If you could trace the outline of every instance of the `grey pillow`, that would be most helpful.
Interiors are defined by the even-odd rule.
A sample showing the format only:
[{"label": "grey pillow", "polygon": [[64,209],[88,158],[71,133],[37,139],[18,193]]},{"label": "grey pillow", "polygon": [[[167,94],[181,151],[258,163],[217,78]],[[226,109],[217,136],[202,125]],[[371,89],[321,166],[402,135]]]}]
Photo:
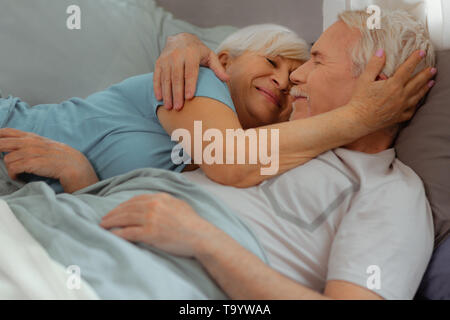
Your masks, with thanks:
[{"label": "grey pillow", "polygon": [[413,169],[423,180],[428,198],[433,212],[436,238],[435,245],[439,245],[450,232],[450,50],[437,52],[437,64],[438,72],[436,85],[431,91],[425,104],[418,111],[410,123],[400,134],[395,145],[398,158],[404,163]]},{"label": "grey pillow", "polygon": [[414,299],[423,300],[450,300],[450,267],[449,269],[450,261],[450,237],[447,237],[442,243],[434,252],[428,266],[418,290]]},{"label": "grey pillow", "polygon": [[[157,6],[153,0],[16,0],[2,2],[0,13],[0,40],[2,44],[0,52],[0,86],[4,96],[11,95],[20,97],[31,105],[42,103],[56,103],[74,96],[83,97],[103,89],[128,77],[153,71],[154,64],[166,40],[167,36],[184,31],[196,34],[213,49],[235,28],[225,26],[212,28],[199,28],[191,24],[173,18],[172,14]],[[81,10],[81,30],[69,30],[66,26],[66,22],[70,15],[66,11],[70,5],[78,5]]]}]

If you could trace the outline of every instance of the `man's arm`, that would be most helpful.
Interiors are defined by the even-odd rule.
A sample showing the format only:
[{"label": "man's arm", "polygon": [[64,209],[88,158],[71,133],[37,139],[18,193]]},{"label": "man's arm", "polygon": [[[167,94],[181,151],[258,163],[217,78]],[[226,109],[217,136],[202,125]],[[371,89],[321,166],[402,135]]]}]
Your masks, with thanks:
[{"label": "man's arm", "polygon": [[229,80],[229,76],[227,75],[216,54],[202,42],[195,35],[187,33],[182,33],[169,37],[164,48],[156,62],[153,80],[153,85],[155,96],[157,100],[164,100],[164,106],[169,110],[173,108],[180,110],[183,106],[185,100],[189,100],[194,97],[200,65],[211,68],[219,79],[223,81]]},{"label": "man's arm", "polygon": [[313,300],[342,299],[380,299],[380,297],[369,290],[345,281],[328,281],[324,293],[317,292],[286,277],[268,266],[256,256],[248,251],[233,239],[219,229],[212,230],[208,241],[199,243],[195,249],[195,256],[225,292],[233,299],[250,299],[263,300],[268,299],[272,300],[276,299]]},{"label": "man's arm", "polygon": [[373,188],[362,190],[353,197],[350,207],[339,224],[339,228],[335,234],[328,259],[327,272],[328,279],[337,279],[354,283],[363,287],[371,286],[373,291],[386,299],[413,299],[427,266],[432,253],[434,236],[431,210],[426,200],[424,189],[419,178],[410,170],[397,162],[394,162],[388,177],[379,177],[378,184],[373,184]]},{"label": "man's arm", "polygon": [[252,253],[247,250],[224,232],[200,217],[188,204],[167,194],[138,196],[120,205],[105,216],[100,225],[106,229],[119,228],[112,231],[116,235],[133,242],[143,242],[172,254],[188,257],[195,257],[204,267],[210,275],[228,295],[231,299],[294,299],[298,300],[345,299],[377,299],[381,298],[367,289],[348,282],[340,281],[331,281],[327,283],[324,293],[314,291],[286,277],[272,269]]}]

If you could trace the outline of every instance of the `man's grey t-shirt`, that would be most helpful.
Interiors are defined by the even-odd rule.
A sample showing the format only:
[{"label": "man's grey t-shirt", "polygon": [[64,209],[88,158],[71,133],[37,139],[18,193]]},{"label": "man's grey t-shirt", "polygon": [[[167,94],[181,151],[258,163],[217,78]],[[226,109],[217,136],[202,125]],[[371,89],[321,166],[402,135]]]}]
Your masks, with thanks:
[{"label": "man's grey t-shirt", "polygon": [[432,253],[434,234],[431,211],[420,178],[409,168],[396,159],[394,149],[389,149],[377,154],[368,154],[340,148],[325,153],[305,164],[252,188],[241,189],[220,185],[208,179],[201,170],[183,173],[189,179],[198,183],[227,203],[254,232],[264,248],[270,264],[274,269],[296,281],[322,293],[328,280],[346,281],[371,290],[386,299],[413,299]]}]

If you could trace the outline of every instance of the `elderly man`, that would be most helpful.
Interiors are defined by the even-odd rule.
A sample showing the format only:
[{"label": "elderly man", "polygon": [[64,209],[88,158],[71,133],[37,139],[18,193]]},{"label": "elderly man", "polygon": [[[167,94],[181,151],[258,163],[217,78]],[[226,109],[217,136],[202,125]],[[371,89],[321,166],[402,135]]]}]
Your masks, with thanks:
[{"label": "elderly man", "polygon": [[[264,248],[270,265],[264,263],[223,232],[201,218],[184,202],[167,195],[159,196],[145,196],[130,200],[105,216],[101,225],[106,228],[121,227],[112,232],[127,240],[145,242],[174,254],[196,258],[229,296],[237,299],[411,299],[418,287],[432,252],[433,244],[433,228],[431,211],[420,179],[412,170],[396,159],[392,145],[399,127],[392,127],[362,138],[344,147],[324,153],[306,164],[252,188],[238,189],[217,184],[211,181],[199,170],[183,174],[226,202],[255,234]],[[295,97],[291,119],[309,117],[335,109],[347,102],[365,63],[377,48],[385,48],[387,63],[379,77],[381,81],[388,79],[409,54],[420,49],[416,56],[429,68],[434,64],[434,54],[427,31],[404,12],[385,12],[382,18],[383,31],[367,31],[364,23],[367,16],[364,12],[346,12],[340,16],[338,21],[322,34],[311,50],[311,59],[291,74],[290,78],[294,85],[291,92]],[[202,58],[211,54],[199,45]],[[382,57],[384,52],[380,49],[377,54]],[[435,74],[437,70],[430,68],[430,73]]]}]

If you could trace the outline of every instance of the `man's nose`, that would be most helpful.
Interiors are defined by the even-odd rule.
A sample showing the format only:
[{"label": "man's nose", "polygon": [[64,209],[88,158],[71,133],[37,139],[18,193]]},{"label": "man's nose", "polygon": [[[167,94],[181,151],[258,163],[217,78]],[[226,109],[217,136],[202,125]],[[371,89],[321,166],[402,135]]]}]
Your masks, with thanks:
[{"label": "man's nose", "polygon": [[300,66],[290,74],[289,78],[291,82],[295,85],[302,84],[306,83],[307,75],[308,75],[308,71],[310,68],[311,63],[311,59]]}]

